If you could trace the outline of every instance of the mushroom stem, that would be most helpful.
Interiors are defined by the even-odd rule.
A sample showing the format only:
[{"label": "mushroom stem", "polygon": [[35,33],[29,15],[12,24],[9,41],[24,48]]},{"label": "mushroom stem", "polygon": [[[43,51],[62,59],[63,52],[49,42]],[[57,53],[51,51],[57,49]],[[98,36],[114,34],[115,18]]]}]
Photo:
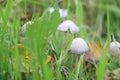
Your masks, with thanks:
[{"label": "mushroom stem", "polygon": [[78,65],[76,67],[76,71],[75,80],[78,80],[78,75],[81,79],[82,78],[82,74],[83,70],[82,72],[83,68],[83,63],[84,55],[81,55],[79,61],[78,60]]}]

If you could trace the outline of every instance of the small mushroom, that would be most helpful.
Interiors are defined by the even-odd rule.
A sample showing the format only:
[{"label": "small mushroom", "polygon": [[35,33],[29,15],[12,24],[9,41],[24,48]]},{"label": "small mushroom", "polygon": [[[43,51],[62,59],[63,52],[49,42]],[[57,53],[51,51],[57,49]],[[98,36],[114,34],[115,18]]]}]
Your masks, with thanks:
[{"label": "small mushroom", "polygon": [[21,37],[24,37],[24,33],[26,30],[29,24],[30,25],[34,22],[30,21],[29,21],[25,23],[20,29],[19,33]]},{"label": "small mushroom", "polygon": [[79,32],[79,28],[74,22],[70,20],[67,20],[63,22],[58,26],[57,30],[59,31],[63,31],[64,32],[69,31],[73,34],[75,34]]},{"label": "small mushroom", "polygon": [[50,7],[45,10],[49,11],[51,13],[55,10],[54,7]]},{"label": "small mushroom", "polygon": [[67,17],[68,13],[68,10],[66,9],[59,9],[60,17],[63,18]]},{"label": "small mushroom", "polygon": [[115,56],[120,56],[120,43],[116,41],[114,41],[110,43],[110,50],[112,55]]},{"label": "small mushroom", "polygon": [[93,43],[93,42],[89,44],[90,52],[90,53],[85,55],[84,58],[85,61],[87,62],[94,63],[98,63],[100,60],[100,53],[99,49],[100,51],[102,47],[100,43]]},{"label": "small mushroom", "polygon": [[88,53],[90,51],[88,46],[86,42],[85,43],[84,39],[80,38],[75,38],[72,42],[70,49],[70,52],[76,54],[81,54],[79,55],[86,53]]},{"label": "small mushroom", "polygon": [[[63,9],[59,8],[60,17],[63,18],[67,17],[68,13],[68,10],[67,9]],[[50,8],[45,9],[51,13],[55,10],[54,7],[50,7]]]}]

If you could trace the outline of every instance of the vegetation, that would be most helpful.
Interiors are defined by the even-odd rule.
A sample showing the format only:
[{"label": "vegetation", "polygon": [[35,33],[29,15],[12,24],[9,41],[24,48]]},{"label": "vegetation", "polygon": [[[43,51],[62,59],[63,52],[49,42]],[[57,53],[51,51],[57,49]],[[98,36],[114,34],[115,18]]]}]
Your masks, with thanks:
[{"label": "vegetation", "polygon": [[[120,18],[120,0],[0,0],[0,80],[119,80],[119,70],[120,64],[119,57],[112,56],[110,53],[110,44],[112,40],[120,41],[119,29],[120,23],[119,24]],[[93,48],[93,52],[100,54],[100,61],[97,63],[90,63],[84,60],[84,55],[79,55],[71,54],[69,50],[71,45],[72,41],[75,37],[79,37],[84,39],[88,44],[95,43],[97,47]],[[78,34],[72,34],[68,32],[61,32],[57,30],[58,25],[65,20],[71,20],[75,22],[79,26],[80,30]],[[32,23],[27,25],[28,26],[25,32],[23,32],[24,37],[20,35],[20,30],[22,26],[28,21],[32,21]],[[68,10],[68,14],[67,17],[61,18],[59,11],[59,8]],[[55,10],[51,13],[46,10],[50,7],[54,7]],[[111,37],[112,34],[112,39]]]}]

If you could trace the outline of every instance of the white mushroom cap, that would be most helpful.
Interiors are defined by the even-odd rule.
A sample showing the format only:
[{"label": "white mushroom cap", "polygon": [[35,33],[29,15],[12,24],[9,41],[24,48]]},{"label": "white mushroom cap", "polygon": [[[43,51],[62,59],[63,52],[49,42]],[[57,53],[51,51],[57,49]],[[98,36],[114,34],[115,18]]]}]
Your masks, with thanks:
[{"label": "white mushroom cap", "polygon": [[[67,9],[63,9],[59,8],[60,17],[63,18],[67,17],[68,13],[68,10]],[[51,13],[55,10],[54,7],[50,7],[50,8],[45,9]]]},{"label": "white mushroom cap", "polygon": [[31,21],[26,22],[23,26],[22,26],[20,30],[21,32],[25,32],[28,25],[30,25],[34,22]]},{"label": "white mushroom cap", "polygon": [[71,53],[80,54],[88,53],[90,51],[88,46],[86,42],[81,38],[75,38],[72,42],[70,49],[70,51]]},{"label": "white mushroom cap", "polygon": [[48,8],[47,7],[47,12],[48,10],[51,14],[55,9],[52,7]]},{"label": "white mushroom cap", "polygon": [[25,36],[23,34],[26,30],[29,24],[30,25],[34,22],[31,21],[26,22],[22,27],[21,26],[19,33],[20,31],[20,36]]},{"label": "white mushroom cap", "polygon": [[111,41],[110,48],[111,54],[114,56],[120,56],[120,43],[116,41],[112,42]]},{"label": "white mushroom cap", "polygon": [[79,32],[79,28],[74,22],[70,20],[67,20],[63,22],[58,26],[57,30],[62,31],[64,32],[69,31],[73,34],[75,34]]},{"label": "white mushroom cap", "polygon": [[59,9],[60,17],[63,18],[67,17],[68,13],[68,10],[66,9]]}]

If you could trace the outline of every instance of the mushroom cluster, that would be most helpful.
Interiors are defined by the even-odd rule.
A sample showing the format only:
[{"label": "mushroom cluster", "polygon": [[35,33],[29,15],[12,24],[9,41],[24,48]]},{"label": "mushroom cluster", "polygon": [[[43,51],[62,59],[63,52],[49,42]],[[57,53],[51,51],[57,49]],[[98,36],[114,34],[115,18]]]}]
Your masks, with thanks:
[{"label": "mushroom cluster", "polygon": [[[100,60],[101,56],[100,52],[102,52],[99,50],[103,50],[103,48],[101,44],[99,43],[90,43],[88,46],[87,44],[83,38],[82,38],[76,37],[78,38],[74,38],[70,47],[70,53],[76,54],[79,55],[86,54],[84,55],[84,59],[86,62],[93,63],[98,63]],[[69,31],[70,33],[75,34],[79,33],[80,29],[79,28],[73,21],[69,20],[66,20],[64,21],[60,24],[59,25],[57,29],[58,31],[67,32]],[[116,41],[112,41],[114,42],[111,42],[110,47],[111,54],[114,56],[120,56],[120,43]]]}]

